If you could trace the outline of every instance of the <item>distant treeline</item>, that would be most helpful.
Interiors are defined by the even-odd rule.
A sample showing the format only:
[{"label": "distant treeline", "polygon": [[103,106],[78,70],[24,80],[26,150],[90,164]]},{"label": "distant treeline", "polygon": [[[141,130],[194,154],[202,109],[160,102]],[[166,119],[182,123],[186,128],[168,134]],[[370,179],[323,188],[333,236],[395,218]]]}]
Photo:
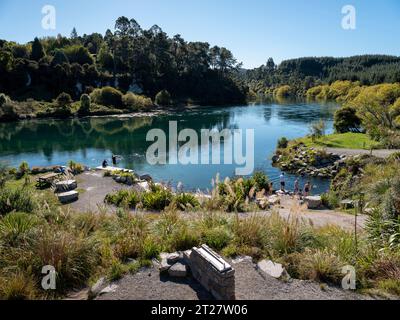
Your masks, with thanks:
[{"label": "distant treeline", "polygon": [[303,96],[309,88],[323,84],[330,84],[338,80],[359,81],[361,85],[374,85],[384,83],[391,83],[400,82],[400,57],[383,55],[363,55],[344,58],[322,57],[308,57],[283,61],[280,65],[276,65],[271,57],[266,64],[254,69],[245,71],[241,73],[241,78],[248,86],[253,94],[270,94],[280,87],[286,85],[290,86],[290,91],[287,87],[283,90],[286,94]]},{"label": "distant treeline", "polygon": [[35,38],[33,42],[21,44],[0,39],[0,92],[4,93],[16,100],[24,100],[28,98],[49,101],[64,92],[71,95],[77,101],[82,93],[91,93],[95,87],[112,86],[124,92],[129,90],[154,98],[159,91],[168,90],[174,100],[193,101],[197,103],[224,103],[241,102],[245,100],[247,90],[234,81],[231,75],[240,65],[228,49],[210,45],[205,42],[187,42],[178,34],[171,38],[156,25],[146,31],[133,19],[121,17],[116,21],[114,32],[108,29],[104,35],[97,33],[79,36],[75,28],[69,37],[59,36],[40,39]]}]

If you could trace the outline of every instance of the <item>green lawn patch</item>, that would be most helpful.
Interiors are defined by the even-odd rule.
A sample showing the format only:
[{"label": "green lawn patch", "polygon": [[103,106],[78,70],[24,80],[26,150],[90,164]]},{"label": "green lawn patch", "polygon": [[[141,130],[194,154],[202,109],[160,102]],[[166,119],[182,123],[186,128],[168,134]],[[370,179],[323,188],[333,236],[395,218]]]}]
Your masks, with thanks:
[{"label": "green lawn patch", "polygon": [[296,140],[296,142],[301,142],[305,143],[307,147],[327,147],[336,148],[359,149],[366,149],[366,150],[378,148],[379,142],[371,140],[369,136],[365,134],[361,133],[345,133],[343,134],[335,134],[327,135],[313,141],[312,141],[311,137],[307,137]]}]

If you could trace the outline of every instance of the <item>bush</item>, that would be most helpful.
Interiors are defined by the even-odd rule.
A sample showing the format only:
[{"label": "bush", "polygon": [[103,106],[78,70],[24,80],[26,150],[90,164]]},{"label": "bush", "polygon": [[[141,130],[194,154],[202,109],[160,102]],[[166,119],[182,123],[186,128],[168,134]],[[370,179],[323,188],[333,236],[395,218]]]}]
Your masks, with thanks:
[{"label": "bush", "polygon": [[118,90],[114,88],[110,87],[105,87],[101,89],[95,89],[90,95],[91,98],[94,103],[110,107],[110,106],[113,107],[118,108],[122,107],[122,93]]},{"label": "bush", "polygon": [[75,175],[84,172],[85,168],[85,166],[83,164],[77,163],[71,160],[70,160],[68,164],[68,166]]},{"label": "bush", "polygon": [[179,210],[183,210],[184,211],[187,209],[198,207],[200,204],[196,197],[192,194],[186,193],[180,193],[173,198],[173,202]]},{"label": "bush", "polygon": [[228,245],[232,238],[231,234],[229,232],[226,227],[222,226],[217,227],[205,230],[204,239],[205,243],[209,246],[217,250],[221,250]]},{"label": "bush", "polygon": [[30,172],[29,164],[25,161],[23,161],[19,166],[17,173],[17,178],[20,178],[24,176]]},{"label": "bush", "polygon": [[279,139],[277,144],[277,148],[279,149],[283,149],[287,148],[289,142],[287,138],[285,137],[283,137]]},{"label": "bush", "polygon": [[36,298],[37,294],[36,283],[32,276],[21,272],[18,272],[7,275],[3,275],[0,279],[0,299],[9,300],[32,300]]},{"label": "bush", "polygon": [[56,103],[58,107],[63,108],[67,107],[69,105],[73,102],[71,96],[67,93],[64,92],[60,94],[59,95],[56,99]]},{"label": "bush", "polygon": [[143,96],[137,95],[131,92],[129,92],[123,96],[122,99],[124,107],[133,111],[143,110],[147,110],[151,108],[153,105],[151,99]]},{"label": "bush", "polygon": [[10,246],[16,246],[24,243],[29,240],[30,233],[34,226],[38,225],[37,219],[33,216],[26,213],[14,212],[8,214],[0,220],[0,234],[3,244]]},{"label": "bush", "polygon": [[155,103],[158,105],[163,106],[167,106],[171,105],[171,96],[170,94],[167,90],[163,90],[158,93],[157,94],[155,98]]},{"label": "bush", "polygon": [[357,116],[356,111],[356,109],[351,107],[346,106],[339,109],[335,112],[334,119],[334,126],[336,133],[356,132],[360,132],[361,124],[361,119]]},{"label": "bush", "polygon": [[297,268],[300,278],[305,279],[336,284],[340,284],[343,277],[341,273],[341,269],[343,265],[339,259],[332,253],[326,249],[322,250],[317,249],[317,250],[306,249],[299,259],[298,263]]},{"label": "bush", "polygon": [[36,203],[33,196],[32,192],[26,188],[4,188],[0,193],[0,215],[4,215],[13,211],[30,213],[34,211],[36,207]]},{"label": "bush", "polygon": [[92,275],[100,260],[100,254],[97,240],[83,237],[78,234],[73,234],[63,230],[46,228],[38,234],[34,246],[36,271],[40,273],[43,266],[50,265],[55,267],[57,274],[57,292],[64,292],[68,289],[79,287],[85,284],[87,280]]},{"label": "bush", "polygon": [[286,98],[291,97],[294,93],[292,88],[288,85],[285,85],[280,87],[275,90],[274,91],[274,95],[278,98]]},{"label": "bush", "polygon": [[0,107],[1,107],[6,103],[10,102],[10,101],[9,97],[2,93],[0,93]]},{"label": "bush", "polygon": [[90,112],[91,100],[90,96],[86,94],[82,94],[80,100],[81,105],[79,111],[82,114],[89,114]]},{"label": "bush", "polygon": [[171,202],[173,198],[173,196],[170,190],[162,186],[156,185],[153,184],[151,187],[151,191],[149,192],[144,193],[142,199],[143,207],[149,210],[153,210],[160,211],[166,208]]}]

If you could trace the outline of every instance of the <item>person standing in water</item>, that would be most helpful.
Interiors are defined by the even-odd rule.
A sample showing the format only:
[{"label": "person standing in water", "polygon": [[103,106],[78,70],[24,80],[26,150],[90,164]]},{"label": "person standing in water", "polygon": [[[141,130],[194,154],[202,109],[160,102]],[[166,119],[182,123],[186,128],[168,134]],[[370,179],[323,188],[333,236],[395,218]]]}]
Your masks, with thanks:
[{"label": "person standing in water", "polygon": [[285,174],[282,172],[280,176],[280,179],[281,191],[285,191]]},{"label": "person standing in water", "polygon": [[299,193],[299,180],[297,177],[294,183],[294,194],[296,197]]},{"label": "person standing in water", "polygon": [[113,154],[112,157],[112,163],[114,167],[117,165],[117,156]]},{"label": "person standing in water", "polygon": [[310,195],[311,187],[311,182],[309,181],[308,180],[304,187],[303,193],[305,197],[309,196]]}]

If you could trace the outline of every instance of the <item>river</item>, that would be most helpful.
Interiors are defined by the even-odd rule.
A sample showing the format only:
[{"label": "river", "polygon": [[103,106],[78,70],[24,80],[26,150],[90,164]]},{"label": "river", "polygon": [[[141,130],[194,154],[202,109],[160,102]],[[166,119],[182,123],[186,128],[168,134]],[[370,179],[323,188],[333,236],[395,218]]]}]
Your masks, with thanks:
[{"label": "river", "polygon": [[[253,129],[255,137],[254,142],[254,168],[265,172],[277,188],[280,173],[279,169],[272,167],[271,160],[278,139],[283,136],[289,139],[303,136],[309,133],[310,124],[321,119],[326,121],[327,133],[333,132],[333,115],[337,106],[333,104],[295,102],[283,104],[267,103],[227,107],[205,107],[168,114],[120,118],[121,117],[99,117],[80,119],[56,120],[32,120],[10,123],[0,123],[0,161],[16,167],[23,161],[27,161],[30,166],[64,165],[71,159],[92,167],[99,166],[104,159],[110,161],[112,153],[122,156],[118,166],[131,169],[141,174],[149,174],[157,181],[171,182],[174,186],[180,181],[186,190],[205,189],[211,188],[211,181],[218,173],[221,178],[234,175],[237,164],[202,165],[166,164],[150,165],[146,159],[146,151],[153,142],[145,141],[149,129],[160,128],[168,134],[169,121],[177,121],[179,131],[183,129],[193,129],[200,135],[201,129]],[[313,178],[314,193],[320,193],[329,189],[329,180]],[[287,175],[288,188],[292,188],[295,176]],[[305,183],[307,178],[300,178],[301,184]],[[223,145],[221,151],[223,161]]]}]

